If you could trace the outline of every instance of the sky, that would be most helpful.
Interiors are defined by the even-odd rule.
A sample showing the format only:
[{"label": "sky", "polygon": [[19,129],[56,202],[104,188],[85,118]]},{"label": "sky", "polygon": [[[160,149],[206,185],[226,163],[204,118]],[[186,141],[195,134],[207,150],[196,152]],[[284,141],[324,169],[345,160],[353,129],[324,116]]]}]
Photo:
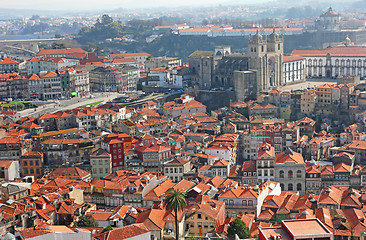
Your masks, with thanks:
[{"label": "sky", "polygon": [[3,8],[26,9],[53,10],[79,11],[88,10],[98,10],[120,8],[153,8],[185,6],[209,6],[221,4],[227,4],[229,3],[244,4],[266,2],[270,0],[186,0],[182,1],[162,0],[60,0],[11,0],[13,1],[5,0],[0,0],[0,6]]}]

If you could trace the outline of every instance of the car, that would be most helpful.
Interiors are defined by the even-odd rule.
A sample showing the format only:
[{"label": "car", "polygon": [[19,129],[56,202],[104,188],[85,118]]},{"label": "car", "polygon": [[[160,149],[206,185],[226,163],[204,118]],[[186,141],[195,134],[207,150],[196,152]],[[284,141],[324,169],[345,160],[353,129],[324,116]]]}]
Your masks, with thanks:
[{"label": "car", "polygon": [[64,100],[66,98],[64,96],[60,96],[62,97],[58,98],[58,100]]}]

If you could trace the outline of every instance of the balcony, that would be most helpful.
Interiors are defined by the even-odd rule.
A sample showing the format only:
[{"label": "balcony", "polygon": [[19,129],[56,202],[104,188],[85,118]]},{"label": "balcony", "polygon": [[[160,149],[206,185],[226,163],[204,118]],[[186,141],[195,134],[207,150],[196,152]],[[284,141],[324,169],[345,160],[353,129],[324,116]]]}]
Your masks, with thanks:
[{"label": "balcony", "polygon": [[225,207],[229,209],[231,209],[236,208],[234,209],[240,208],[245,209],[243,208],[248,209],[252,208],[255,209],[256,207],[255,205],[251,205],[235,204],[225,204]]}]

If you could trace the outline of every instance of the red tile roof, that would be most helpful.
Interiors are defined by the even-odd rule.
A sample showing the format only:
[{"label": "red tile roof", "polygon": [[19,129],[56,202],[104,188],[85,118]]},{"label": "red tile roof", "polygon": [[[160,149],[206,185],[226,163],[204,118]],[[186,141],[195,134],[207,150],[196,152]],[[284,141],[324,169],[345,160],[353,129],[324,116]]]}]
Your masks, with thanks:
[{"label": "red tile roof", "polygon": [[49,177],[54,178],[82,178],[86,177],[91,174],[90,173],[77,167],[70,167],[64,168],[66,167],[60,167],[62,168],[58,168],[50,173],[49,176]]},{"label": "red tile roof", "polygon": [[69,48],[67,49],[46,49],[42,50],[37,54],[38,56],[47,55],[64,55],[76,53],[82,53],[86,54],[87,52],[84,50],[80,48]]},{"label": "red tile roof", "polygon": [[278,154],[276,154],[275,159],[276,164],[281,163],[279,164],[283,164],[287,162],[304,163],[304,160],[301,154],[293,151],[289,149],[287,149],[287,150]]},{"label": "red tile roof", "polygon": [[289,56],[284,56],[283,58],[283,62],[290,62],[304,60],[305,58],[301,56],[293,55]]},{"label": "red tile roof", "polygon": [[48,71],[47,73],[41,76],[41,78],[42,78],[57,77],[58,75],[58,74],[52,71]]},{"label": "red tile roof", "polygon": [[325,57],[328,53],[332,56],[365,56],[366,54],[366,47],[362,46],[351,45],[345,46],[347,45],[340,45],[333,47],[329,47],[325,49],[319,49],[321,50],[316,49],[302,50],[298,50],[296,49],[292,51],[291,55],[310,56],[323,56]]},{"label": "red tile roof", "polygon": [[15,60],[10,58],[3,58],[5,59],[0,59],[0,65],[5,64],[17,64],[19,63]]},{"label": "red tile roof", "polygon": [[150,232],[150,230],[142,223],[135,223],[130,225],[119,228],[116,228],[110,231],[104,233],[94,238],[97,240],[119,240],[133,238],[146,233]]}]

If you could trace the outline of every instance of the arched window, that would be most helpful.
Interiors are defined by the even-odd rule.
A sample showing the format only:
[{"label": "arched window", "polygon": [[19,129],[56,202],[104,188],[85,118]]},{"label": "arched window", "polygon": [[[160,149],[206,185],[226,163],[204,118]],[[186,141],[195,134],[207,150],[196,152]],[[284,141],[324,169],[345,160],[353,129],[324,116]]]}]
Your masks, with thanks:
[{"label": "arched window", "polygon": [[243,206],[247,206],[247,201],[245,200],[243,200],[242,203]]},{"label": "arched window", "polygon": [[283,178],[282,179],[284,178],[284,171],[282,170],[280,170],[279,174],[279,178]]},{"label": "arched window", "polygon": [[299,183],[297,185],[297,191],[301,191],[302,189],[302,185],[303,184]]},{"label": "arched window", "polygon": [[251,200],[248,201],[248,206],[253,206],[253,201]]},{"label": "arched window", "polygon": [[302,174],[301,170],[297,170],[297,178],[302,178]]},{"label": "arched window", "polygon": [[285,191],[284,186],[284,184],[282,183],[280,183],[281,191]]},{"label": "arched window", "polygon": [[290,183],[288,185],[288,191],[293,191],[293,185],[294,184]]},{"label": "arched window", "polygon": [[293,174],[292,170],[289,170],[288,173],[288,178],[291,179],[293,178]]}]

